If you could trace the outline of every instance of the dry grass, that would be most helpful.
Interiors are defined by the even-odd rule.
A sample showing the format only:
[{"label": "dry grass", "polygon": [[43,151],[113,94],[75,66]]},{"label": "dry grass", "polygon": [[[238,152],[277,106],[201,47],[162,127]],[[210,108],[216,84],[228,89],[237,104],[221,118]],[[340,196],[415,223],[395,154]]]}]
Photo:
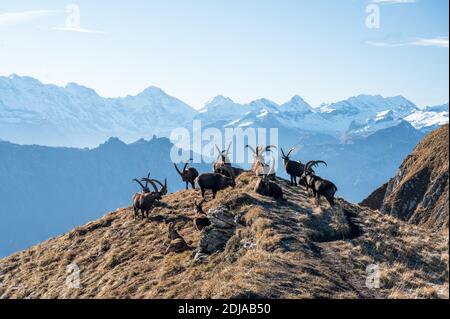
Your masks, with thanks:
[{"label": "dry grass", "polygon": [[[165,205],[154,210],[149,221],[135,220],[131,208],[120,209],[105,216],[99,220],[0,261],[0,298],[270,298],[438,298],[448,296],[448,236],[432,234],[391,217],[338,200],[339,208],[331,209],[324,204],[319,210],[302,189],[290,187],[285,181],[280,181],[289,201],[279,202],[252,193],[255,180],[249,173],[239,177],[237,188],[218,193],[216,200],[210,200],[204,205],[205,211],[225,204],[241,222],[223,251],[210,256],[207,263],[195,262],[190,251],[179,254],[163,255],[167,242],[167,223],[176,222],[181,234],[191,246],[197,247],[202,233],[195,231],[192,221],[194,214],[192,202],[200,197],[199,191],[184,191],[169,195],[164,200]],[[374,292],[365,287],[366,267],[371,264],[378,264],[380,269],[381,288]],[[81,289],[75,289],[66,285],[66,267],[75,262],[80,269]],[[344,211],[353,212],[354,220],[350,222]],[[361,231],[356,237],[353,229],[357,226]]]}]

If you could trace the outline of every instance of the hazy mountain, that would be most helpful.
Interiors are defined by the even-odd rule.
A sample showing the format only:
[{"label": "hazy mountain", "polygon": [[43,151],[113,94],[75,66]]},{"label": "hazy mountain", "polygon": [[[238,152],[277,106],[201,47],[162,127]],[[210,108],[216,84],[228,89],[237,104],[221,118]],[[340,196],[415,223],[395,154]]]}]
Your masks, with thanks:
[{"label": "hazy mountain", "polygon": [[[0,256],[3,256],[69,230],[90,220],[96,219],[107,211],[130,205],[131,195],[140,190],[139,186],[130,180],[135,177],[144,177],[149,172],[158,179],[168,178],[170,192],[185,187],[174,168],[169,156],[172,145],[167,138],[153,139],[148,141],[142,140],[128,145],[116,138],[111,138],[105,143],[94,149],[57,148],[37,146],[23,146],[0,141],[0,198],[1,202],[0,213],[2,221],[0,225]],[[202,171],[209,170],[211,165],[193,165]]]}]

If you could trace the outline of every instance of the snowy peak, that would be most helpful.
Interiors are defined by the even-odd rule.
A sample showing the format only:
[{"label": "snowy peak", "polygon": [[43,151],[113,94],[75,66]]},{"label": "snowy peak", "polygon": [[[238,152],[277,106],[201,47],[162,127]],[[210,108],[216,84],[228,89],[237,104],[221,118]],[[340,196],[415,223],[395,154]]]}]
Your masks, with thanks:
[{"label": "snowy peak", "polygon": [[283,112],[293,112],[308,113],[313,111],[313,109],[303,98],[298,95],[295,95],[291,100],[281,105],[279,109]]}]

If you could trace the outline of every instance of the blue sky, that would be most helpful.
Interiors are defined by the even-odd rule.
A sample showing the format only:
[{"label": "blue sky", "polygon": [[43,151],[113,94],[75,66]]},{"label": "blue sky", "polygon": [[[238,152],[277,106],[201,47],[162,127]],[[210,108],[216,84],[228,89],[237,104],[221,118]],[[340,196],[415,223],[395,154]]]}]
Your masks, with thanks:
[{"label": "blue sky", "polygon": [[[71,2],[44,0],[18,0],[0,2],[0,75],[16,74],[33,76],[46,83],[64,84],[74,82],[94,88],[100,95],[112,97],[138,93],[150,85],[157,86],[195,107],[199,107],[216,95],[221,94],[240,102],[246,102],[263,97],[282,103],[297,93],[314,106],[360,94],[403,95],[420,106],[441,104],[449,100],[448,1],[443,0],[189,0],[74,1],[80,10],[80,24],[66,19],[75,15],[64,12]],[[366,20],[373,11],[366,12],[368,5],[375,5],[379,12],[379,28],[368,28]]]}]

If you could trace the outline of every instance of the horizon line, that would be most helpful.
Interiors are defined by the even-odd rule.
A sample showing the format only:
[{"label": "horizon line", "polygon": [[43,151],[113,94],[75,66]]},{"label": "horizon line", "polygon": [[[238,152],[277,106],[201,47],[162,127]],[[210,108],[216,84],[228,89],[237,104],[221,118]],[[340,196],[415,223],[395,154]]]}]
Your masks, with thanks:
[{"label": "horizon line", "polygon": [[197,112],[203,109],[211,102],[218,97],[222,97],[226,99],[230,99],[233,103],[245,106],[257,101],[263,100],[267,100],[279,106],[289,102],[294,98],[299,97],[312,108],[317,109],[325,105],[335,104],[341,102],[354,98],[362,96],[367,96],[374,97],[379,96],[385,99],[390,98],[401,97],[409,101],[420,109],[424,109],[428,107],[438,106],[442,105],[449,104],[449,100],[439,104],[430,104],[421,106],[401,94],[389,96],[385,96],[381,94],[370,94],[362,93],[354,96],[350,96],[345,99],[332,102],[323,102],[316,106],[312,105],[308,102],[299,94],[294,94],[289,100],[282,102],[276,102],[272,99],[263,97],[246,102],[236,102],[233,98],[219,94],[206,101],[202,106],[196,107],[187,103],[182,99],[168,93],[163,89],[154,85],[149,85],[137,94],[128,94],[124,96],[108,96],[100,95],[95,88],[74,82],[68,82],[63,85],[52,83],[46,83],[35,77],[27,75],[20,75],[16,73],[12,73],[8,75],[4,75],[0,74],[0,77],[4,77],[10,79],[13,77],[24,78],[30,78],[39,82],[43,85],[55,86],[62,89],[67,89],[67,85],[73,84],[93,91],[100,97],[104,99],[124,99],[130,97],[135,97],[143,93],[148,89],[154,88],[160,90],[165,94],[182,102]]}]

